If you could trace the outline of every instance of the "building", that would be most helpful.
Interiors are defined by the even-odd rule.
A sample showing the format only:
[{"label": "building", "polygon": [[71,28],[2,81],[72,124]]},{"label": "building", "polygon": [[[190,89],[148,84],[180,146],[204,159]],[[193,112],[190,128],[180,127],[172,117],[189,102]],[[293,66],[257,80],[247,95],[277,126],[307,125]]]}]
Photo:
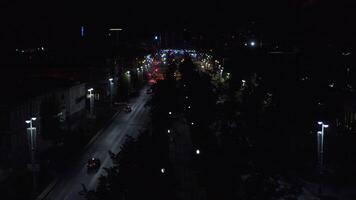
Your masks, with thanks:
[{"label": "building", "polygon": [[22,158],[24,153],[28,152],[28,141],[26,135],[26,130],[27,124],[24,122],[32,117],[38,118],[33,125],[37,130],[37,151],[40,152],[46,149],[52,144],[51,140],[64,132],[76,129],[85,114],[86,96],[86,84],[76,82],[52,79],[53,80],[44,79],[28,80],[24,81],[25,85],[18,85],[12,88],[7,91],[8,97],[1,99],[0,106],[0,162],[8,166],[0,166],[1,167],[23,166],[29,160],[17,158]]}]

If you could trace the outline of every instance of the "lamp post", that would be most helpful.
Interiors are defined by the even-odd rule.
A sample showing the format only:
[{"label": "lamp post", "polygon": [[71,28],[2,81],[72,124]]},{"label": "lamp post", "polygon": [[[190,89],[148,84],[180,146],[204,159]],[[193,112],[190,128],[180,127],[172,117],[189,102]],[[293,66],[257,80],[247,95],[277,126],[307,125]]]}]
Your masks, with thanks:
[{"label": "lamp post", "polygon": [[127,97],[131,96],[130,95],[131,85],[131,73],[128,69],[128,71],[126,71],[125,76],[126,74],[127,82]]},{"label": "lamp post", "polygon": [[89,90],[88,88],[90,103],[90,116],[93,117],[94,117],[94,97],[93,90],[95,89],[91,88]]},{"label": "lamp post", "polygon": [[113,78],[109,78],[108,80],[109,80],[110,94],[110,106],[112,106],[113,96],[113,84],[114,86]]},{"label": "lamp post", "polygon": [[318,162],[319,168],[320,180],[319,191],[319,195],[323,194],[322,193],[322,180],[321,180],[323,172],[323,163],[324,139],[324,134],[325,128],[328,128],[329,126],[329,125],[322,123],[324,122],[319,121],[318,124],[321,125],[321,130],[317,132],[317,140]]},{"label": "lamp post", "polygon": [[33,117],[29,120],[25,120],[26,124],[29,124],[29,127],[27,129],[27,134],[29,135],[30,147],[31,164],[31,168],[33,176],[33,194],[36,195],[37,184],[36,177],[36,168],[35,159],[36,141],[36,129],[37,128],[33,127],[33,121],[37,120],[36,119],[36,117]]}]

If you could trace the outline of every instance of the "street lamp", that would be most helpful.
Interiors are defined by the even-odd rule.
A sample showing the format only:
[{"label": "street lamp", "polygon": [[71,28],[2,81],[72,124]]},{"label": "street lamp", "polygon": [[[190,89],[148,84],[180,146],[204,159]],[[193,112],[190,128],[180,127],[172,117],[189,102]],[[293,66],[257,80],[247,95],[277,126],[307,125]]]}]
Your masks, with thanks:
[{"label": "street lamp", "polygon": [[171,113],[173,112],[168,112],[169,115],[173,114]]},{"label": "street lamp", "polygon": [[161,173],[164,174],[165,172],[165,168],[161,168]]},{"label": "street lamp", "polygon": [[245,87],[246,85],[246,80],[242,80],[242,87]]},{"label": "street lamp", "polygon": [[110,93],[110,106],[112,106],[113,94],[113,84],[114,86],[113,78],[109,78],[108,81],[109,79]]},{"label": "street lamp", "polygon": [[171,133],[171,130],[169,129],[168,128],[167,133]]},{"label": "street lamp", "polygon": [[[323,162],[324,140],[324,134],[325,128],[327,128],[330,126],[326,124],[324,124],[321,120],[320,122],[319,120],[318,125],[321,125],[321,131],[318,131],[317,134],[317,142],[318,158],[319,170],[320,176],[322,175],[323,171]],[[322,182],[320,179],[319,193],[321,196],[322,190]]]},{"label": "street lamp", "polygon": [[91,88],[89,90],[88,88],[90,103],[90,117],[94,117],[94,96],[93,92],[94,90],[95,89]]},{"label": "street lamp", "polygon": [[198,155],[200,154],[200,150],[198,149],[197,148],[195,153]]},{"label": "street lamp", "polygon": [[29,134],[30,146],[30,150],[31,162],[33,177],[33,191],[34,195],[35,195],[37,187],[36,174],[35,157],[36,138],[36,129],[37,128],[33,127],[33,121],[36,121],[37,118],[36,117],[33,117],[29,120],[25,120],[26,124],[29,124],[29,128],[27,128],[27,134]]}]

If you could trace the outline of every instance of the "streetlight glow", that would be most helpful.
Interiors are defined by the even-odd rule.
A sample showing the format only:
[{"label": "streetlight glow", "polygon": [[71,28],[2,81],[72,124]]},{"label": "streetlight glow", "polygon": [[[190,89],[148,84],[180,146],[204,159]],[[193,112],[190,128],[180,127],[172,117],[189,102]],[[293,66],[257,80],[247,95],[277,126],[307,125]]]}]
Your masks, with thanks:
[{"label": "streetlight glow", "polygon": [[25,121],[27,124],[31,123],[31,120],[27,120]]},{"label": "streetlight glow", "polygon": [[200,150],[198,148],[196,151],[197,156],[198,155],[200,154]]}]

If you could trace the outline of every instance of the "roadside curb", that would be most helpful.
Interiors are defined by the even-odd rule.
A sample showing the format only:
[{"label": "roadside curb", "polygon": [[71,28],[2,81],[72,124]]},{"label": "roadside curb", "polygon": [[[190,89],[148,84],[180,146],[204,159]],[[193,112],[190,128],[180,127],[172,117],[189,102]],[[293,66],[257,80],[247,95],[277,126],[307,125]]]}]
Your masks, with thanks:
[{"label": "roadside curb", "polygon": [[[101,134],[104,130],[108,128],[108,127],[121,111],[117,111],[111,118],[111,119],[107,121],[103,127],[96,133],[80,152],[81,153],[85,152],[90,146]],[[55,178],[43,191],[39,196],[37,196],[36,200],[45,200],[45,199],[47,196],[54,188],[57,184],[58,182],[58,178]]]}]

